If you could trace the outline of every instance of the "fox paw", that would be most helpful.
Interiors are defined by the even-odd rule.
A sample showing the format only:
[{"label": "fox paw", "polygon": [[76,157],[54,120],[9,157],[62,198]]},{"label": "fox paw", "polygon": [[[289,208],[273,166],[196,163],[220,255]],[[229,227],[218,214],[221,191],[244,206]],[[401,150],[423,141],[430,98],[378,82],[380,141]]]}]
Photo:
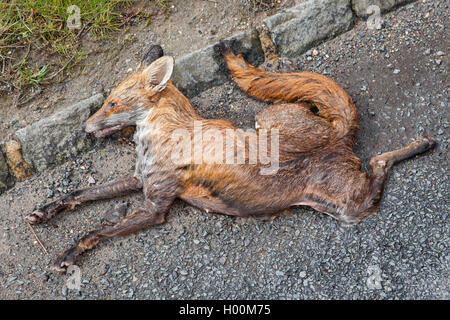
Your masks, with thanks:
[{"label": "fox paw", "polygon": [[48,220],[44,211],[40,209],[37,209],[30,214],[25,217],[26,221],[32,225],[42,223]]},{"label": "fox paw", "polygon": [[57,272],[64,273],[66,272],[68,267],[72,265],[75,265],[76,260],[79,254],[79,251],[77,246],[75,246],[67,250],[62,254],[58,256],[53,265],[51,268],[52,270]]},{"label": "fox paw", "polygon": [[30,214],[25,217],[26,221],[32,224],[37,224],[49,221],[51,219],[57,215],[61,213],[74,208],[79,202],[75,201],[74,198],[75,193],[72,193],[58,200],[48,204],[42,207],[37,209]]},{"label": "fox paw", "polygon": [[437,143],[436,140],[429,136],[423,136],[416,140],[418,143],[418,144],[423,146],[423,148],[425,151],[431,149],[436,146]]},{"label": "fox paw", "polygon": [[43,207],[40,208],[34,211],[30,214],[25,217],[26,221],[32,225],[37,224],[43,223],[48,221],[58,214],[67,210],[71,207],[61,202],[57,202],[59,203],[52,203]]}]

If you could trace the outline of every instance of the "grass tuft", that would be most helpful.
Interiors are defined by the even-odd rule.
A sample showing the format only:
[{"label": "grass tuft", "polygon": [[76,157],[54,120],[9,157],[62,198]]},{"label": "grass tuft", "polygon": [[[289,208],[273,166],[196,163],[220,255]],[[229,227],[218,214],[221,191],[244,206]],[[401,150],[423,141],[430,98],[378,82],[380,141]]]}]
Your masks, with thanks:
[{"label": "grass tuft", "polygon": [[18,83],[20,87],[27,85],[32,85],[36,88],[39,88],[40,84],[45,81],[45,77],[48,72],[48,66],[46,65],[40,68],[36,66],[32,67],[28,64],[24,63],[18,69]]},{"label": "grass tuft", "polygon": [[[64,66],[64,69],[72,67],[75,63],[80,61],[83,55],[79,48],[78,38],[81,32],[90,32],[94,38],[101,38],[107,33],[118,29],[121,23],[120,12],[120,6],[131,1],[125,0],[72,0],[68,1],[60,0],[1,0],[0,5],[0,67],[1,73],[0,80],[4,83],[10,83],[12,87],[19,88],[30,85],[38,87],[50,77],[50,67],[46,65],[40,66],[33,65],[27,58],[28,53],[36,49],[52,54],[56,54],[61,57],[59,65],[55,66],[53,76]],[[76,11],[67,10],[70,5],[76,5],[79,9],[79,16],[82,29],[71,29],[68,24],[76,15]],[[22,57],[15,56],[21,49],[27,53]]]}]

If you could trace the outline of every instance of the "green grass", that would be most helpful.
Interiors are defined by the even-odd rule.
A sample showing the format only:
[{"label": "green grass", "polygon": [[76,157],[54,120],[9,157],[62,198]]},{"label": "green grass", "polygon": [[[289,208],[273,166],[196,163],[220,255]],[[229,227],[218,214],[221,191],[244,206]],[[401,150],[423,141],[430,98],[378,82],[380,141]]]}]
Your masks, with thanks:
[{"label": "green grass", "polygon": [[32,85],[36,88],[39,88],[40,84],[43,83],[48,72],[48,66],[46,65],[41,68],[35,67],[31,67],[27,64],[22,64],[18,69],[18,85],[21,87],[27,85]]},{"label": "green grass", "polygon": [[[11,81],[14,87],[19,88],[29,85],[37,87],[49,77],[60,70],[56,69],[51,75],[48,65],[39,66],[31,65],[28,59],[16,56],[16,52],[22,48],[23,53],[31,50],[44,50],[51,54],[56,54],[59,58],[59,67],[69,68],[81,60],[83,54],[79,48],[78,35],[81,29],[69,29],[67,22],[71,13],[66,10],[71,5],[79,6],[82,27],[96,38],[101,38],[107,33],[118,29],[122,20],[120,16],[120,6],[131,1],[125,0],[5,0],[1,0],[0,5],[0,70],[3,70],[0,80],[4,82]],[[4,71],[6,67],[9,72]]]},{"label": "green grass", "polygon": [[119,12],[116,11],[117,6],[125,2],[131,2],[123,0],[72,0],[68,1],[60,0],[3,0],[0,4],[0,46],[9,45],[13,43],[22,41],[32,35],[55,46],[59,41],[66,41],[74,38],[79,30],[72,30],[67,27],[67,23],[69,16],[67,9],[70,5],[77,5],[80,9],[81,22],[84,26],[88,25],[91,32],[97,36],[101,36],[107,31],[116,29],[120,22],[119,17]]}]

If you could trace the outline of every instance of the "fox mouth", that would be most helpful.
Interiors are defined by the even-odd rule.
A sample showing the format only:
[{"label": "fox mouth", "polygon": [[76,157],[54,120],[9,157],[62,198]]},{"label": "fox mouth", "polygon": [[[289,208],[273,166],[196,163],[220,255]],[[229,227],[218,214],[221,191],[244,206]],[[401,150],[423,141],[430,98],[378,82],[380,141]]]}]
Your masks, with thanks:
[{"label": "fox mouth", "polygon": [[99,130],[93,131],[94,136],[98,138],[101,137],[105,137],[110,135],[120,130],[124,126],[120,125],[117,125],[115,126]]}]

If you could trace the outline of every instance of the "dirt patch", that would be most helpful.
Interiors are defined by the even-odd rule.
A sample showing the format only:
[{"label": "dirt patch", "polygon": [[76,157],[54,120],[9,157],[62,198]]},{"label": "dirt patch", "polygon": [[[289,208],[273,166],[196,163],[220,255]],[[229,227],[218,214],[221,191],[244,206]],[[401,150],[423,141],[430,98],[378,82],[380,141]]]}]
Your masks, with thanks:
[{"label": "dirt patch", "polygon": [[[85,34],[81,40],[81,48],[86,54],[85,59],[73,69],[66,80],[45,86],[40,89],[31,88],[22,97],[31,101],[16,107],[17,90],[4,92],[0,95],[0,141],[4,141],[18,129],[49,115],[73,103],[99,92],[107,93],[122,79],[136,68],[149,45],[156,43],[161,44],[166,53],[177,58],[251,27],[260,25],[262,20],[282,9],[293,6],[302,0],[264,1],[189,1],[175,0],[167,2],[170,10],[170,14],[165,10],[158,9],[144,1],[138,2],[127,8],[127,13],[141,11],[152,18],[131,20],[119,32],[111,34],[103,40],[97,40],[89,33]],[[44,52],[33,52],[32,58],[39,66],[39,59],[45,59]],[[16,52],[19,56],[24,53]]]}]

